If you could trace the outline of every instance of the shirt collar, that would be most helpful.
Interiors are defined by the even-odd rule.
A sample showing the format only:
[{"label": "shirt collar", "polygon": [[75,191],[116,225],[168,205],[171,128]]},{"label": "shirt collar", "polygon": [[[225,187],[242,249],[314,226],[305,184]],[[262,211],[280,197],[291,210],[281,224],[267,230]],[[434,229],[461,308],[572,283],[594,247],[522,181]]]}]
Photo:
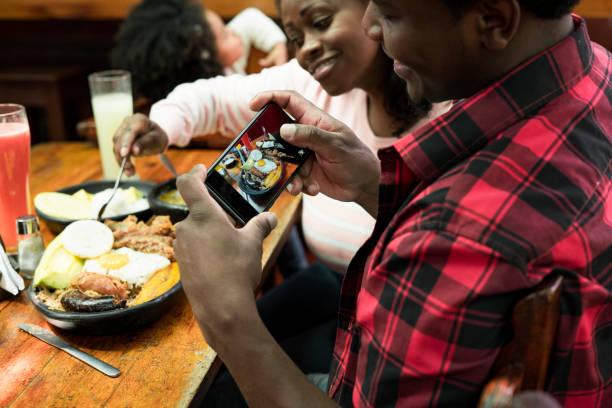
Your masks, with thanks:
[{"label": "shirt collar", "polygon": [[408,134],[393,144],[393,148],[417,178],[426,182],[434,180],[452,166],[472,155],[488,142],[509,126],[524,118],[535,114],[538,110],[578,81],[590,70],[594,58],[585,23],[580,17],[574,15],[575,32],[549,49],[533,57],[493,84],[459,103],[448,112],[412,133]]}]

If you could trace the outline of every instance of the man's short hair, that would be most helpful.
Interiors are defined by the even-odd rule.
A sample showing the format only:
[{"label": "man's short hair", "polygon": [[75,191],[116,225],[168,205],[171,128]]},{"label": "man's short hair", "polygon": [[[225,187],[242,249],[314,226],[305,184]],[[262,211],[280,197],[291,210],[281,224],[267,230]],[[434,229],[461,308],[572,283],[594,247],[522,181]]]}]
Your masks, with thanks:
[{"label": "man's short hair", "polygon": [[[570,13],[575,6],[581,0],[519,0],[519,2],[523,7],[531,12],[538,17],[544,19],[556,19],[561,17]],[[464,11],[481,0],[444,0],[455,16],[460,17]]]}]

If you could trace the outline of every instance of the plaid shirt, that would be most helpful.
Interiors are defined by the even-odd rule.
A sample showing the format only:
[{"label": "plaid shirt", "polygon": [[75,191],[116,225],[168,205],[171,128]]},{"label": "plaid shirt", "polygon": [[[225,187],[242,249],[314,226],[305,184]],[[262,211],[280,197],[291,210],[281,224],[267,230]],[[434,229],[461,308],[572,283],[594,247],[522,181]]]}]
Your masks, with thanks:
[{"label": "plaid shirt", "polygon": [[509,340],[511,313],[514,303],[555,268],[565,268],[560,320],[546,388],[563,406],[596,407],[612,404],[612,301],[612,110],[611,57],[608,51],[589,40],[584,21],[574,15],[575,32],[550,49],[530,59],[491,86],[458,104],[451,111],[378,153],[382,164],[379,213],[374,233],[353,259],[343,284],[329,394],[343,406],[470,406],[474,408],[500,347]]}]

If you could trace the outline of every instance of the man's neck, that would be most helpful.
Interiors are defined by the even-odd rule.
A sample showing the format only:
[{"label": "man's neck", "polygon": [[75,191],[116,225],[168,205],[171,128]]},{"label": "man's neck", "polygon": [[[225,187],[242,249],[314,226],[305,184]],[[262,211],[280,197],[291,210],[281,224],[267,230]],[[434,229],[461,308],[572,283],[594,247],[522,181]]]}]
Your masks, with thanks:
[{"label": "man's neck", "polygon": [[550,48],[571,34],[574,30],[574,23],[570,14],[559,19],[549,20],[537,19],[530,16],[525,16],[522,20],[518,31],[516,35],[503,53],[493,57],[488,75],[484,83],[489,84],[500,78],[524,62],[538,54]]},{"label": "man's neck", "polygon": [[547,20],[537,19],[527,16],[523,20],[515,41],[511,43],[508,50],[510,56],[514,59],[512,67],[516,66],[530,58],[550,48],[571,34],[574,30],[574,24],[572,16],[568,15],[560,18]]}]

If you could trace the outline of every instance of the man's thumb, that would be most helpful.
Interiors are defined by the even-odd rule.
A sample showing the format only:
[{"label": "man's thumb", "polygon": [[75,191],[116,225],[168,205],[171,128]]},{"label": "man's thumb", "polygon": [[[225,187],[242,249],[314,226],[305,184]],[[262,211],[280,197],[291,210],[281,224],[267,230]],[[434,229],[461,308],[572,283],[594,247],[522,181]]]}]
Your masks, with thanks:
[{"label": "man's thumb", "polygon": [[276,215],[270,212],[265,212],[260,214],[259,214],[253,218],[243,227],[243,231],[258,240],[263,241],[277,225],[277,220]]}]

